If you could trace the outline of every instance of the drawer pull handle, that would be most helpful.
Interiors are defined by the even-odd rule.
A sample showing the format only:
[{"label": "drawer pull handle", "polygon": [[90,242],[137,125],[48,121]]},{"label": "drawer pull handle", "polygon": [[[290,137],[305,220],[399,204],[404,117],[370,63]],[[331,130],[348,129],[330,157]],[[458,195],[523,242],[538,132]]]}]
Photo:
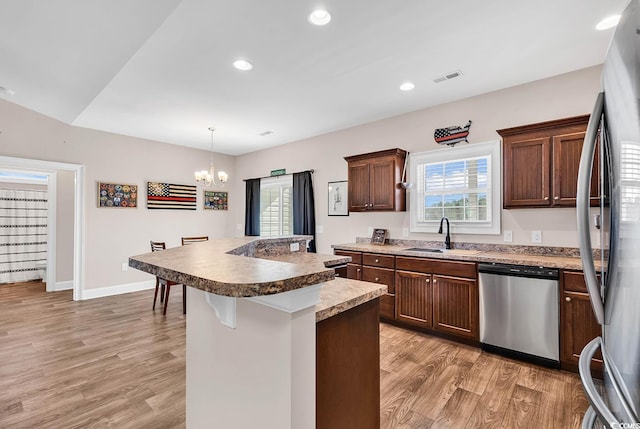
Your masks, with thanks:
[{"label": "drawer pull handle", "polygon": [[357,272],[360,272],[362,270],[359,268],[357,268]]},{"label": "drawer pull handle", "polygon": [[429,283],[430,281],[430,280],[428,277],[426,280],[426,283]]},{"label": "drawer pull handle", "polygon": [[435,278],[433,282],[434,284],[437,283],[437,281]]},{"label": "drawer pull handle", "polygon": [[565,300],[567,302],[571,302],[571,297],[566,297]]},{"label": "drawer pull handle", "polygon": [[379,259],[375,259],[375,262],[378,263],[379,263]]},{"label": "drawer pull handle", "polygon": [[549,199],[548,195],[547,197],[546,195],[544,198],[545,201],[548,201]]},{"label": "drawer pull handle", "polygon": [[554,200],[558,200],[561,198],[559,196],[555,196],[554,199]]},{"label": "drawer pull handle", "polygon": [[377,276],[375,279],[376,283],[377,282],[380,280]]}]

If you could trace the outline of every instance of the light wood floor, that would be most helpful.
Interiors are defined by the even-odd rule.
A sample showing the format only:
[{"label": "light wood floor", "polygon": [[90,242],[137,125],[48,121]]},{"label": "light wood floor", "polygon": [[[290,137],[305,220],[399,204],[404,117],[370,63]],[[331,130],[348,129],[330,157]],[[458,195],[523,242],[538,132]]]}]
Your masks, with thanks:
[{"label": "light wood floor", "polygon": [[[151,309],[153,291],[148,291],[78,302],[72,301],[70,291],[45,294],[42,282],[0,286],[0,428],[185,428],[185,320],[182,314],[180,287],[171,296],[167,317]],[[578,428],[587,405],[577,375],[550,370],[491,355],[470,347],[383,324],[381,328],[381,412],[382,428],[424,429],[433,428]]]}]

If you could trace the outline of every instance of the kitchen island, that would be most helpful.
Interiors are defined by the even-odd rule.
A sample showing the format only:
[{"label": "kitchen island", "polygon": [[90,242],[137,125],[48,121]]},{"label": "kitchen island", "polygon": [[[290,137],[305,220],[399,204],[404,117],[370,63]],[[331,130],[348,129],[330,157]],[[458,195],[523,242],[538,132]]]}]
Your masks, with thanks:
[{"label": "kitchen island", "polygon": [[187,286],[187,386],[186,409],[188,428],[213,427],[243,428],[374,427],[379,424],[379,388],[378,297],[386,291],[385,286],[338,278],[334,280],[334,270],[325,266],[348,262],[339,256],[309,254],[291,249],[305,249],[309,237],[295,236],[275,239],[241,238],[214,240],[131,257],[130,266]]}]

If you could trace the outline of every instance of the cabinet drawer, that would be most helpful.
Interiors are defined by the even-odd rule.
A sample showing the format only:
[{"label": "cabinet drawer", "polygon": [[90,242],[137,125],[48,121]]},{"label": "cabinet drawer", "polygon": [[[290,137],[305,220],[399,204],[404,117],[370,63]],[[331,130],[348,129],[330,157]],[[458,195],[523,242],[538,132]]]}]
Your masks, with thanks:
[{"label": "cabinet drawer", "polygon": [[[585,279],[583,273],[579,272],[563,271],[562,276],[562,280],[563,290],[566,291],[588,293]],[[598,278],[600,281],[600,277],[598,274]]]},{"label": "cabinet drawer", "polygon": [[360,252],[349,251],[339,250],[334,250],[334,254],[336,255],[343,256],[348,256],[352,258],[351,264],[361,264],[362,262],[362,253]]},{"label": "cabinet drawer", "polygon": [[362,258],[362,264],[369,266],[387,268],[394,268],[394,263],[395,257],[393,256],[367,253],[363,253]]},{"label": "cabinet drawer", "polygon": [[375,268],[364,266],[362,269],[362,280],[364,281],[387,285],[388,287],[388,293],[391,294],[395,293],[394,280],[394,270],[390,269],[382,268]]},{"label": "cabinet drawer", "polygon": [[477,275],[476,263],[472,262],[463,262],[422,258],[404,257],[397,256],[396,261],[396,269],[415,272],[445,275],[475,279]]},{"label": "cabinet drawer", "polygon": [[380,297],[380,316],[386,319],[395,320],[395,296],[390,294],[385,294]]}]

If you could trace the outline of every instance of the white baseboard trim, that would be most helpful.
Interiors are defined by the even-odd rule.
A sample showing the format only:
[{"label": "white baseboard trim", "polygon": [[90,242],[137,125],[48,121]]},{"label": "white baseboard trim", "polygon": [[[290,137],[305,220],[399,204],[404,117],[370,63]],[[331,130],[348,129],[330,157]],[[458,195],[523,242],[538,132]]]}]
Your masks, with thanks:
[{"label": "white baseboard trim", "polygon": [[152,280],[150,280],[132,283],[117,285],[107,287],[91,289],[86,289],[82,291],[80,300],[85,300],[109,296],[134,292],[155,288],[155,279]]},{"label": "white baseboard trim", "polygon": [[54,292],[56,291],[71,290],[74,288],[74,282],[75,281],[72,280],[68,281],[60,281],[55,283],[53,290]]}]

